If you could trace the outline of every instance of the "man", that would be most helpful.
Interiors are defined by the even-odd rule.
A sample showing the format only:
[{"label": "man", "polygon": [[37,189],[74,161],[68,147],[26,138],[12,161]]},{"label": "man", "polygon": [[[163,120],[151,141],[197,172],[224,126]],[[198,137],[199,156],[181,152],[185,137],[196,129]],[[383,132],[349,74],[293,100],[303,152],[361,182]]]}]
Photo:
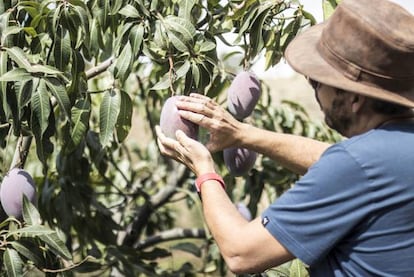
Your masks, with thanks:
[{"label": "man", "polygon": [[[311,276],[412,276],[414,272],[414,127],[414,50],[414,17],[399,6],[385,0],[343,0],[328,21],[308,29],[292,41],[286,52],[286,58],[293,68],[307,77],[314,87],[317,100],[324,114],[327,124],[348,138],[341,143],[330,145],[294,135],[274,133],[239,122],[208,97],[193,95],[183,98],[178,104],[181,116],[210,130],[210,141],[205,146],[177,132],[177,140],[166,138],[157,127],[160,148],[163,154],[170,156],[187,165],[196,175],[206,221],[230,270],[239,273],[261,272],[297,257],[310,266]],[[282,195],[255,220],[248,222],[241,217],[222,188],[223,182],[216,174],[210,152],[218,151],[230,146],[240,146],[254,150],[268,156],[294,171],[305,175],[293,187]]]}]

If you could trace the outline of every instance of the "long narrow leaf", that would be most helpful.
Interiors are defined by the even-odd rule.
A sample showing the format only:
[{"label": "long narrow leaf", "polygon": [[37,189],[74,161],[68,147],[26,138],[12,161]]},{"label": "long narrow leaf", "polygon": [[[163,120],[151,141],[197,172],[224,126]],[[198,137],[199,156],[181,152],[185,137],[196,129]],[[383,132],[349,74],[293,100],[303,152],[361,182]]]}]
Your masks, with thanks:
[{"label": "long narrow leaf", "polygon": [[99,136],[100,142],[104,147],[108,145],[113,135],[118,115],[120,110],[121,100],[120,94],[115,90],[111,90],[106,92],[103,98],[100,108],[99,116],[100,120],[100,131]]},{"label": "long narrow leaf", "polygon": [[58,235],[56,231],[52,232],[54,233],[45,234],[40,236],[40,239],[46,243],[49,247],[51,251],[57,255],[62,257],[66,259],[67,260],[71,260],[72,256],[65,244],[65,243]]},{"label": "long narrow leaf", "polygon": [[29,201],[25,195],[23,195],[23,209],[22,213],[24,221],[28,224],[31,225],[39,225],[41,222],[41,218],[39,213],[35,206]]},{"label": "long narrow leaf", "polygon": [[31,102],[32,106],[32,110],[35,116],[40,127],[40,132],[41,136],[45,132],[48,125],[48,118],[51,111],[48,94],[45,81],[41,78],[38,88],[32,95]]},{"label": "long narrow leaf", "polygon": [[74,148],[85,138],[89,125],[89,120],[91,107],[90,106],[90,101],[86,99],[81,99],[76,103],[72,109],[71,119],[72,123],[71,132],[70,136],[72,140]]},{"label": "long narrow leaf", "polygon": [[21,255],[25,257],[37,265],[41,265],[42,263],[43,258],[40,254],[42,253],[37,253],[41,251],[34,251],[38,249],[33,249],[33,245],[30,245],[31,248],[28,248],[28,246],[24,245],[24,242],[12,241],[11,244],[12,247]]},{"label": "long narrow leaf", "polygon": [[41,225],[29,225],[31,226],[24,227],[13,231],[9,231],[8,235],[9,237],[13,235],[19,235],[22,237],[26,237],[30,238],[37,237],[44,235],[49,235],[55,232],[55,231],[45,226]]},{"label": "long narrow leaf", "polygon": [[8,277],[19,277],[23,276],[23,262],[20,257],[17,251],[13,249],[8,248],[4,251],[3,256],[3,262],[5,266],[7,274]]},{"label": "long narrow leaf", "polygon": [[121,99],[121,105],[119,114],[117,119],[116,128],[118,141],[120,142],[124,141],[127,136],[129,133],[131,127],[132,115],[133,108],[132,107],[132,102],[129,95],[124,91],[120,91]]},{"label": "long narrow leaf", "polygon": [[30,72],[31,68],[31,65],[23,50],[18,47],[14,47],[10,48],[5,48],[11,59],[21,68],[23,68]]},{"label": "long narrow leaf", "polygon": [[15,68],[9,71],[4,74],[0,75],[0,82],[9,82],[22,81],[26,81],[32,78],[31,74],[25,69],[23,68]]},{"label": "long narrow leaf", "polygon": [[45,82],[48,89],[56,99],[62,111],[67,118],[69,118],[70,112],[70,100],[65,87],[57,78],[44,78]]}]

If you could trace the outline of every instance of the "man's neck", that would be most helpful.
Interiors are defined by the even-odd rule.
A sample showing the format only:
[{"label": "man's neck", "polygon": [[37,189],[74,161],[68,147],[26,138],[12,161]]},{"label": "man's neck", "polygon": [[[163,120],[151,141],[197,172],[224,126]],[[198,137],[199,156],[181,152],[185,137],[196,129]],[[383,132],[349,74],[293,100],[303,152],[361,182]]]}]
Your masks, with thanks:
[{"label": "man's neck", "polygon": [[403,114],[393,115],[387,115],[376,113],[372,113],[363,115],[359,117],[357,122],[351,126],[348,132],[347,131],[347,136],[350,137],[364,133],[368,131],[390,123],[408,120],[410,119],[414,119],[414,111],[410,110],[409,112]]}]

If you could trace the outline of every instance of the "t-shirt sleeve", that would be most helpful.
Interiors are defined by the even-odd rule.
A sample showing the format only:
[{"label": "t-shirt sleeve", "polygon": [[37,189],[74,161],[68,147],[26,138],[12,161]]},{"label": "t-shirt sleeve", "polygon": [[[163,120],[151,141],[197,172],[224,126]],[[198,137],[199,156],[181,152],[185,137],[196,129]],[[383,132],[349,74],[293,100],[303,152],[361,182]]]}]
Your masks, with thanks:
[{"label": "t-shirt sleeve", "polygon": [[329,148],[322,156],[294,186],[282,195],[262,213],[262,223],[269,232],[295,256],[308,265],[312,265],[328,254],[332,247],[366,216],[370,205],[368,180],[360,166],[341,145],[337,144]]}]

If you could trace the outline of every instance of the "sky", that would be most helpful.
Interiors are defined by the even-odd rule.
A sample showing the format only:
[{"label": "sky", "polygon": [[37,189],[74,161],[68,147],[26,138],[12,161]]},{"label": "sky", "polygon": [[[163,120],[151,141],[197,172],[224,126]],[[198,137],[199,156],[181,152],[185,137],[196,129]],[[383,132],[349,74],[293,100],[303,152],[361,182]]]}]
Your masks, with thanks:
[{"label": "sky", "polygon": [[[274,67],[264,72],[264,60],[260,60],[253,66],[252,70],[258,75],[262,77],[287,77],[292,76],[294,72],[286,62],[282,60],[281,62]],[[315,18],[317,22],[322,22],[323,18],[322,7],[322,0],[300,0],[300,2],[304,7],[304,9],[312,14]],[[414,0],[389,0],[396,3],[405,8],[414,15]],[[376,0],[372,0],[373,4]]]}]

